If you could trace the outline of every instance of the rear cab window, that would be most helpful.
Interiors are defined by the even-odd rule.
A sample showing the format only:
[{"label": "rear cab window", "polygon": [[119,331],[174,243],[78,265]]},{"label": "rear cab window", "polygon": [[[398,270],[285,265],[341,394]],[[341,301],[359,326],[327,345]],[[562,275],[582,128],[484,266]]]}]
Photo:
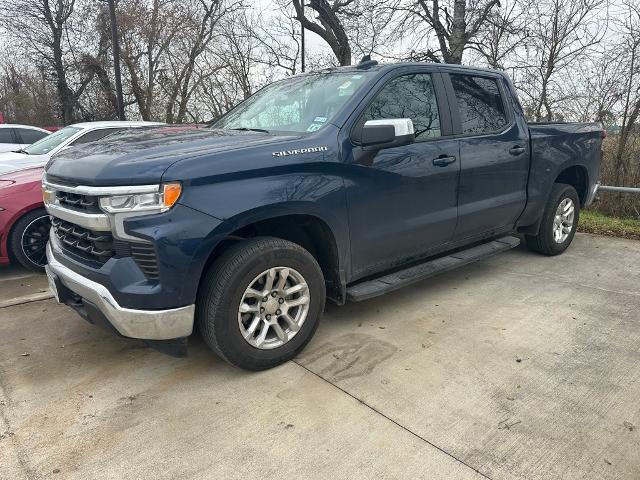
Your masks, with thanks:
[{"label": "rear cab window", "polygon": [[488,77],[463,74],[450,74],[451,81],[455,95],[463,135],[472,135],[494,133],[498,132],[505,128],[509,122],[508,116],[498,83],[497,79]]}]

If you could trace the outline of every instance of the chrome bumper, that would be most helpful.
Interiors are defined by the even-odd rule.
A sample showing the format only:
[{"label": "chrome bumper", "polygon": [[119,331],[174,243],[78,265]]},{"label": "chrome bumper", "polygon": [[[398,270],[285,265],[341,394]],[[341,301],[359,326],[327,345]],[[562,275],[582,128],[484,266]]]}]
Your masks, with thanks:
[{"label": "chrome bumper", "polygon": [[167,310],[138,310],[121,307],[113,297],[106,287],[80,275],[57,261],[53,255],[50,245],[48,243],[46,252],[48,263],[46,270],[51,288],[59,302],[58,293],[55,288],[54,276],[70,290],[95,305],[109,321],[120,334],[126,337],[149,340],[166,340],[189,336],[192,332],[194,323],[195,305]]},{"label": "chrome bumper", "polygon": [[594,201],[599,189],[601,182],[599,181],[594,184],[596,185],[591,186],[590,190],[588,193],[585,203],[584,207],[588,206]]}]

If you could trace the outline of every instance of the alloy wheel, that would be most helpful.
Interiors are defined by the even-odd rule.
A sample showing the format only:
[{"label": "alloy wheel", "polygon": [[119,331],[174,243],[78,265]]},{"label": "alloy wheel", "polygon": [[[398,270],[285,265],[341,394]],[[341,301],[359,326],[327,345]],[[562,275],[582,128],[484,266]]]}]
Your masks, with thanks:
[{"label": "alloy wheel", "polygon": [[573,228],[575,212],[575,208],[573,200],[570,198],[566,198],[561,201],[556,210],[554,219],[553,230],[553,238],[556,243],[563,243],[569,236]]},{"label": "alloy wheel", "polygon": [[49,215],[44,215],[31,221],[26,227],[22,233],[21,240],[21,244],[22,252],[27,259],[36,266],[42,267],[47,263],[46,258],[46,245],[49,239],[50,223]]},{"label": "alloy wheel", "polygon": [[280,266],[268,269],[255,277],[242,296],[238,310],[238,323],[243,338],[252,346],[259,349],[271,349],[280,347],[291,340],[298,332],[306,319],[309,310],[310,298],[309,288],[303,276],[295,269]]}]

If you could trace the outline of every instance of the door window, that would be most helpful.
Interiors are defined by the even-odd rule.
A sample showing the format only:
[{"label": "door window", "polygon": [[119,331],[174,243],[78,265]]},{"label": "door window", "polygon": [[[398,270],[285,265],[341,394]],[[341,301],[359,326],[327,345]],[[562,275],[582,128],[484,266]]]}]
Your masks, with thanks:
[{"label": "door window", "polygon": [[11,128],[0,128],[0,143],[4,143],[11,144],[16,143],[15,139],[14,138],[13,133]]},{"label": "door window", "polygon": [[16,129],[22,144],[30,144],[34,143],[48,135],[48,132],[43,132],[39,130],[21,128]]},{"label": "door window", "polygon": [[451,74],[450,78],[455,92],[456,100],[462,126],[462,134],[476,134],[496,132],[506,126],[508,122],[506,113],[496,79],[460,74]]},{"label": "door window", "polygon": [[117,132],[121,130],[121,128],[105,128],[103,129],[93,130],[86,133],[71,143],[72,146],[80,145],[92,142],[97,141],[113,133]]},{"label": "door window", "polygon": [[417,73],[398,77],[388,82],[378,94],[365,111],[363,121],[383,119],[409,118],[413,121],[416,141],[423,140],[432,137],[437,137],[441,136],[440,122],[435,91],[430,73]]}]

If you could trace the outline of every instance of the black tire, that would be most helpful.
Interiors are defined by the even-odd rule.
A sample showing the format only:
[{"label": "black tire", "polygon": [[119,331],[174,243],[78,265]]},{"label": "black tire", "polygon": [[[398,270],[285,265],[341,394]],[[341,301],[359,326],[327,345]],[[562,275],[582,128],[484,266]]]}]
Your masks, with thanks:
[{"label": "black tire", "polygon": [[[9,242],[10,251],[13,258],[19,263],[26,268],[33,271],[42,272],[46,263],[46,244],[49,236],[50,222],[49,216],[44,208],[38,208],[27,213],[18,220],[14,225],[10,233]],[[31,238],[27,238],[30,234]]]},{"label": "black tire", "polygon": [[[196,304],[196,322],[202,336],[209,347],[223,359],[234,366],[253,371],[263,370],[274,367],[293,358],[304,348],[315,332],[324,309],[325,299],[325,285],[322,271],[314,257],[306,250],[297,244],[277,238],[267,237],[258,237],[239,242],[231,247],[209,267],[201,283]],[[286,267],[294,269],[302,275],[307,284],[310,298],[308,312],[303,324],[294,336],[281,346],[270,349],[261,349],[249,344],[242,335],[238,319],[238,310],[245,291],[262,272],[275,267]]]},{"label": "black tire", "polygon": [[[534,236],[526,236],[526,241],[529,248],[542,254],[551,256],[563,253],[571,243],[574,237],[578,224],[579,219],[580,201],[577,193],[574,187],[570,185],[559,183],[555,183],[550,194],[543,216],[538,234]],[[574,215],[573,224],[567,238],[561,242],[557,242],[554,238],[554,220],[557,207],[567,198],[573,200],[574,210]]]}]

